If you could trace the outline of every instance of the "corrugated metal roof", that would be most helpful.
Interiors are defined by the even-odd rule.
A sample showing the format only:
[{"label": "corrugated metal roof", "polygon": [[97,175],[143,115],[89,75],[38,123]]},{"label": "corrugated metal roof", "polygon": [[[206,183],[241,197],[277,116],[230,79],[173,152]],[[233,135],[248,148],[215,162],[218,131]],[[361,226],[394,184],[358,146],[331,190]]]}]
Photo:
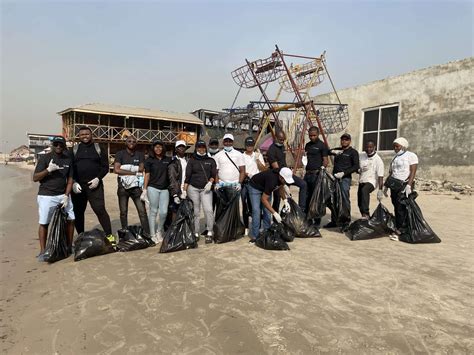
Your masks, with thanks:
[{"label": "corrugated metal roof", "polygon": [[122,116],[128,116],[142,118],[161,120],[196,124],[201,126],[202,121],[191,113],[180,113],[168,111],[164,111],[155,109],[140,108],[96,103],[89,103],[91,104],[86,104],[69,108],[57,113],[60,115],[70,112],[80,112],[111,115]]}]

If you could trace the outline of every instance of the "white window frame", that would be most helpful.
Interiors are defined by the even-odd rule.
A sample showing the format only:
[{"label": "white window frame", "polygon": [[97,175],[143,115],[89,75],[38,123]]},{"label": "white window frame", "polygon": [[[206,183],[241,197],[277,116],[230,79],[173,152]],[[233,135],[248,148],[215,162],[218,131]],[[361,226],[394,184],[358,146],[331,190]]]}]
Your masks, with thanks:
[{"label": "white window frame", "polygon": [[[382,152],[388,152],[393,149],[385,150],[379,150],[380,137],[380,133],[394,131],[396,131],[397,138],[399,134],[401,106],[400,103],[392,103],[383,105],[366,108],[362,109],[361,130],[361,136],[359,150],[361,151],[364,149],[363,144],[364,138],[364,134],[371,133],[377,133],[377,151]],[[386,129],[380,130],[380,129],[373,131],[364,131],[365,112],[378,110],[378,128],[380,127],[381,121],[381,115],[382,109],[390,108],[393,107],[398,107],[397,125],[396,129]]]}]

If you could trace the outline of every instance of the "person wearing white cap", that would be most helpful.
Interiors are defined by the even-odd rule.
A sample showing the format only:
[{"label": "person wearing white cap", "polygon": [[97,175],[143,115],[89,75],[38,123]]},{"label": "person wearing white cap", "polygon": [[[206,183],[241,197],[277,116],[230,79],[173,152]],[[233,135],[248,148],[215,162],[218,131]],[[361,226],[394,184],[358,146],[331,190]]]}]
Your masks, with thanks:
[{"label": "person wearing white cap", "polygon": [[232,186],[239,192],[241,188],[241,184],[245,178],[245,163],[243,154],[233,148],[234,137],[231,133],[226,133],[223,138],[223,143],[224,147],[223,150],[216,154],[214,157],[217,167],[217,183],[219,187],[228,186]]},{"label": "person wearing white cap", "polygon": [[282,219],[278,212],[272,207],[271,200],[272,193],[277,189],[280,189],[280,196],[285,196],[286,194],[284,187],[294,183],[293,173],[289,168],[285,167],[280,169],[270,169],[256,174],[251,178],[248,186],[252,209],[252,218],[250,242],[254,242],[259,235],[260,230],[261,218],[263,212],[263,221],[262,225],[264,230],[270,227],[272,214],[277,223],[281,223]]},{"label": "person wearing white cap", "polygon": [[174,221],[176,217],[177,210],[181,201],[187,197],[187,193],[184,189],[185,174],[187,163],[185,156],[186,146],[186,142],[183,140],[178,140],[175,144],[175,156],[172,161],[168,167],[168,174],[170,182],[169,189],[170,195],[172,198],[170,205],[170,208],[172,212],[172,220]]},{"label": "person wearing white cap", "polygon": [[[418,158],[416,154],[407,150],[409,145],[407,139],[400,137],[393,141],[394,150],[396,154],[390,164],[389,175],[385,183],[384,193],[387,195],[388,188],[390,188],[391,201],[394,207],[396,224],[397,231],[401,228],[406,218],[406,206],[400,203],[400,194],[404,194],[407,198],[411,193],[413,188],[418,162]],[[392,236],[391,240],[397,240],[398,236]]]}]

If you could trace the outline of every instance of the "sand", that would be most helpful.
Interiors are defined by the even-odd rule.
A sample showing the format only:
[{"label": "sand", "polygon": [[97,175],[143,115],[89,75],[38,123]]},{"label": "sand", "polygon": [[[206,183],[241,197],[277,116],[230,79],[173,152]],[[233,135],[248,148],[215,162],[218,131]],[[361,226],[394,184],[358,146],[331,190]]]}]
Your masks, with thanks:
[{"label": "sand", "polygon": [[[262,250],[242,240],[220,245],[200,244],[198,249],[161,255],[156,247],[128,253],[117,253],[76,262],[71,258],[50,265],[36,262],[35,257],[38,251],[37,230],[36,184],[31,181],[31,172],[8,166],[0,171],[2,182],[1,250],[0,351],[7,354],[121,354],[130,353],[229,354],[386,353],[395,354],[418,353],[469,353],[474,351],[473,333],[473,197],[455,194],[439,195],[422,192],[418,200],[427,220],[443,241],[439,245],[410,245],[383,238],[374,240],[351,242],[342,234],[322,229],[323,239],[299,239],[290,244],[291,251],[273,252]],[[119,227],[115,175],[106,177],[106,202],[115,229]],[[97,220],[88,208],[87,228],[97,227]],[[357,191],[352,188],[353,218],[359,218],[354,198]],[[139,222],[134,208],[130,205],[130,223]],[[391,209],[390,200],[384,199],[385,205]]]}]

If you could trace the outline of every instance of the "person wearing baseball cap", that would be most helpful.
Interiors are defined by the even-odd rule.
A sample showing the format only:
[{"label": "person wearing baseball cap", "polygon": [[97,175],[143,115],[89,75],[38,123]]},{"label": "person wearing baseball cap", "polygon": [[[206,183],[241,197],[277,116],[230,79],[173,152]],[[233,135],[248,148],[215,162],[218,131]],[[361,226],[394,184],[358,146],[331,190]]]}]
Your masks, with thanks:
[{"label": "person wearing baseball cap", "polygon": [[[281,190],[281,196],[285,195],[284,187],[295,183],[292,171],[289,168],[285,167],[280,169],[270,169],[256,174],[251,178],[248,186],[252,209],[252,220],[250,242],[254,242],[259,235],[261,227],[261,224],[264,230],[268,229],[271,224],[271,217],[273,217],[277,223],[281,223],[282,219],[278,212],[272,207],[271,200],[272,193],[277,189]],[[261,222],[261,216],[263,213],[263,221]]]},{"label": "person wearing baseball cap", "polygon": [[40,183],[37,200],[39,213],[39,227],[38,234],[40,245],[40,252],[37,257],[39,261],[45,261],[44,249],[45,249],[48,231],[48,227],[55,209],[58,205],[62,206],[67,214],[67,223],[66,232],[69,248],[71,248],[72,244],[74,229],[74,223],[75,217],[72,202],[69,198],[72,189],[73,181],[73,166],[71,156],[65,152],[66,146],[66,140],[60,136],[56,136],[51,140],[52,144],[51,152],[40,155],[33,176],[33,181]]},{"label": "person wearing baseball cap", "polygon": [[184,191],[185,174],[187,164],[187,160],[185,156],[186,148],[187,148],[185,140],[178,140],[175,144],[175,155],[168,167],[168,174],[170,183],[169,188],[171,198],[170,208],[172,212],[172,220],[174,221],[176,218],[176,214],[181,201],[187,198],[187,194],[185,190]]},{"label": "person wearing baseball cap", "polygon": [[340,227],[343,232],[350,222],[350,189],[352,178],[352,174],[359,170],[359,153],[351,145],[351,136],[349,133],[345,133],[340,136],[341,147],[330,150],[330,154],[335,156],[334,161],[333,176],[337,179],[336,183],[340,184],[342,196],[342,202],[348,209],[349,216],[348,219],[341,221],[336,220],[336,216],[332,211],[331,216],[331,222],[323,227],[328,228]]},{"label": "person wearing baseball cap", "polygon": [[216,183],[220,185],[220,187],[225,186],[230,186],[234,188],[239,192],[241,188],[241,184],[245,178],[245,164],[243,154],[241,153],[233,147],[234,137],[231,133],[226,133],[223,138],[224,149],[218,153],[214,157],[217,168],[217,179]]},{"label": "person wearing baseball cap", "polygon": [[216,138],[211,138],[209,141],[209,145],[208,152],[211,157],[214,157],[218,152],[219,154],[219,140]]}]

